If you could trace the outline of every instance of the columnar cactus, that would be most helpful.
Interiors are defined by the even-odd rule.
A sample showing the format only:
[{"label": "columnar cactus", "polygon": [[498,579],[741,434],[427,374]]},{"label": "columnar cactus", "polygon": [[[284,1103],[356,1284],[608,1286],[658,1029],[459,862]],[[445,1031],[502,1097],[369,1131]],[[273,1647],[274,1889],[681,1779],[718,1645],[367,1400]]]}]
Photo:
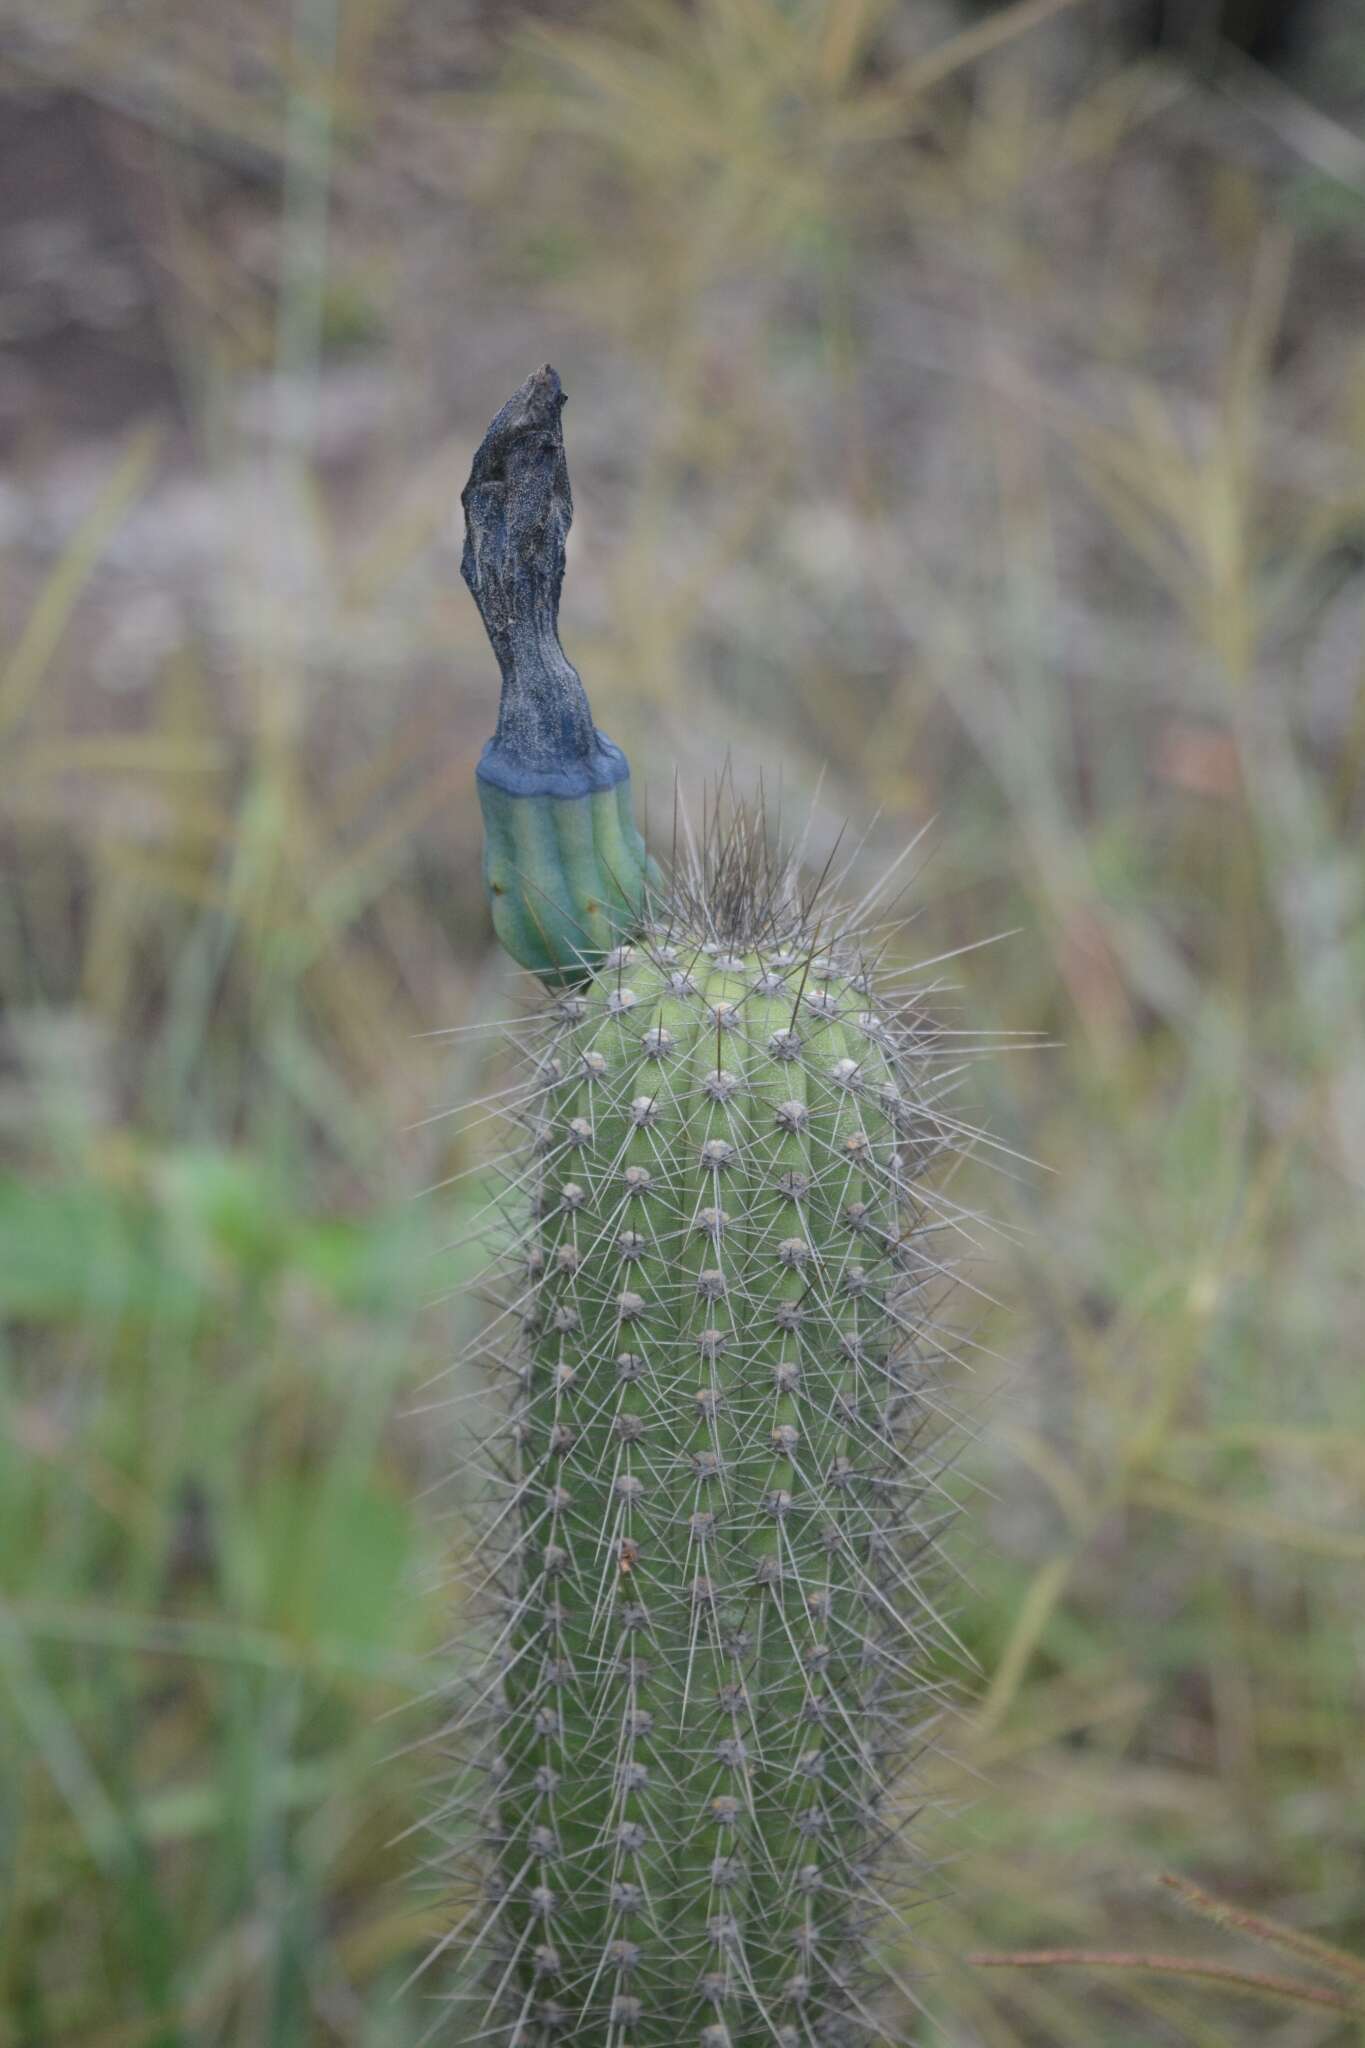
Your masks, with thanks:
[{"label": "columnar cactus", "polygon": [[[500,549],[505,715],[492,748],[491,874],[500,935],[557,993],[534,1025],[519,1113],[525,1136],[501,1207],[511,1223],[494,1337],[512,1390],[497,1458],[500,1482],[479,1576],[494,1587],[477,1695],[485,1713],[482,1896],[468,1919],[489,1967],[470,2037],[528,2048],[787,2048],[873,2038],[868,1933],[886,1899],[879,1863],[905,1815],[892,1789],[933,1701],[925,1642],[937,1624],[923,1567],[934,1542],[919,1431],[936,1402],[933,1308],[947,1270],[925,1173],[953,1136],[931,1079],[940,1049],[922,1016],[876,984],[854,919],[803,901],[765,849],[761,819],[739,812],[665,885],[644,857],[626,803],[594,811],[629,786],[557,644],[555,616],[568,507],[557,380],[548,368],[529,380],[493,423],[470,484],[466,575],[488,616],[490,533]],[[538,718],[519,730],[506,701],[531,695],[518,671],[516,602],[533,614]],[[533,808],[561,805],[553,831]]]}]

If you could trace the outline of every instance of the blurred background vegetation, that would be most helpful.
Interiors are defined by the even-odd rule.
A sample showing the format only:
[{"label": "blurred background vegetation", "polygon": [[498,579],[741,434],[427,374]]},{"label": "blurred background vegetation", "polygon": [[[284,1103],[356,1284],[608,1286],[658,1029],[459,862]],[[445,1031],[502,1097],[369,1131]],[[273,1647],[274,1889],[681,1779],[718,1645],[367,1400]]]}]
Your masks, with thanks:
[{"label": "blurred background vegetation", "polygon": [[493,666],[458,576],[458,492],[491,412],[544,359],[562,372],[576,498],[564,637],[661,822],[731,755],[739,784],[779,773],[819,856],[849,819],[869,878],[930,820],[906,960],[1010,934],[953,964],[950,1022],[1049,1040],[976,1069],[963,1099],[999,1141],[972,1174],[992,1309],[954,1404],[978,1414],[952,1607],[965,1709],[924,1769],[942,1881],[887,1949],[918,2000],[886,2034],[939,2048],[1340,2045],[1363,2037],[1337,2007],[1128,1971],[984,1971],[972,1952],[1041,1944],[1208,1954],[1262,1968],[1237,1931],[1184,1922],[1150,1877],[1162,1868],[1365,1955],[1365,1411],[1362,1184],[1365,1173],[1365,8],[847,0],[2,0],[0,23],[0,2041],[88,2048],[448,2040],[425,1958],[447,1917],[414,1870],[432,1763],[417,1750],[450,1658],[468,1256],[450,1250],[476,1197],[487,1128],[450,1108],[498,1085],[496,1021],[525,995],[489,945],[471,773],[494,710]]}]

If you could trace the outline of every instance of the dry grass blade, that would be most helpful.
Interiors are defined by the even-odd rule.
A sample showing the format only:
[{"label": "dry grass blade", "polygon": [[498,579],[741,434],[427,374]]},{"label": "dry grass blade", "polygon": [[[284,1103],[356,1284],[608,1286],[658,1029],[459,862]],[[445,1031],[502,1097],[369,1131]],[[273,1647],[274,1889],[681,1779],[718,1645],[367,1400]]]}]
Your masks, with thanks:
[{"label": "dry grass blade", "polygon": [[1261,1946],[1286,1950],[1351,1987],[1350,1994],[1300,1979],[1208,1958],[1156,1951],[1058,1947],[1011,1951],[972,1951],[964,1959],[969,1966],[987,1969],[1073,1969],[1178,1978],[1215,1983],[1251,1998],[1330,2010],[1352,2017],[1365,2018],[1365,1964],[1334,1946],[1214,1896],[1176,1873],[1159,1873],[1154,1882],[1172,1892],[1185,1908],[1227,1930],[1244,1936]]},{"label": "dry grass blade", "polygon": [[1325,2008],[1353,2016],[1365,2014],[1365,2005],[1328,1989],[1270,1973],[1246,1970],[1215,1960],[1146,1952],[1057,1949],[1013,1952],[974,1952],[965,1961],[980,1968],[1072,1968],[1152,1974],[1216,1982],[1256,1998]]},{"label": "dry grass blade", "polygon": [[1284,1949],[1316,1965],[1325,1972],[1358,1986],[1365,1987],[1365,1961],[1331,1944],[1212,1895],[1177,1873],[1161,1873],[1155,1881],[1172,1892],[1186,1908],[1218,1925],[1246,1935],[1265,1946]]},{"label": "dry grass blade", "polygon": [[103,550],[130,505],[147,484],[163,435],[158,427],[148,427],[133,434],[71,542],[47,580],[0,675],[0,734],[20,722],[41,685],[49,664]]}]

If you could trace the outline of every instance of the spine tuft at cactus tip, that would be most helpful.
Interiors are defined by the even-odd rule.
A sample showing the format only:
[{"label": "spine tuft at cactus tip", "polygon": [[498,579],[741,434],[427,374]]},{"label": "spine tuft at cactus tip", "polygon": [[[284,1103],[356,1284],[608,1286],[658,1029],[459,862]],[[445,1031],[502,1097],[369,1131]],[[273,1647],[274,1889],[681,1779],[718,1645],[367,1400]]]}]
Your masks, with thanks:
[{"label": "spine tuft at cactus tip", "polygon": [[[503,944],[551,989],[523,1030],[513,1112],[521,1133],[499,1195],[498,1288],[484,1343],[506,1393],[501,1426],[487,1452],[493,1499],[469,1577],[481,1662],[449,1734],[476,1793],[475,1878],[456,1937],[470,1961],[454,2039],[527,2048],[793,2048],[880,2042],[878,1957],[898,1931],[887,1909],[915,1855],[905,1770],[937,1712],[943,1663],[934,1590],[945,1338],[939,1319],[957,1214],[933,1172],[963,1141],[945,1100],[958,1059],[907,989],[875,967],[886,937],[822,888],[810,898],[767,840],[761,809],[718,814],[665,880],[634,829],[626,759],[593,725],[581,681],[558,645],[557,610],[571,508],[555,372],[531,376],[492,422],[467,489],[465,571],[504,673],[500,722],[479,767],[494,923]],[[451,1803],[441,1830],[464,1856],[470,1809]]]}]

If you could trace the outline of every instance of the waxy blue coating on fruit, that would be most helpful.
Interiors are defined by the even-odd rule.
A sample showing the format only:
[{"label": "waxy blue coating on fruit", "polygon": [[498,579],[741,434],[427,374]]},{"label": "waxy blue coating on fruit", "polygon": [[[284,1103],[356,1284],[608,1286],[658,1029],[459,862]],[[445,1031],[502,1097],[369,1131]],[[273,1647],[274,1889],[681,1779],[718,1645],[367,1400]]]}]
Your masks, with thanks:
[{"label": "waxy blue coating on fruit", "polygon": [[645,891],[655,872],[634,822],[629,779],[594,794],[571,798],[513,796],[483,780],[477,785],[485,829],[483,873],[497,936],[512,957],[553,985],[577,980],[639,921]]}]

